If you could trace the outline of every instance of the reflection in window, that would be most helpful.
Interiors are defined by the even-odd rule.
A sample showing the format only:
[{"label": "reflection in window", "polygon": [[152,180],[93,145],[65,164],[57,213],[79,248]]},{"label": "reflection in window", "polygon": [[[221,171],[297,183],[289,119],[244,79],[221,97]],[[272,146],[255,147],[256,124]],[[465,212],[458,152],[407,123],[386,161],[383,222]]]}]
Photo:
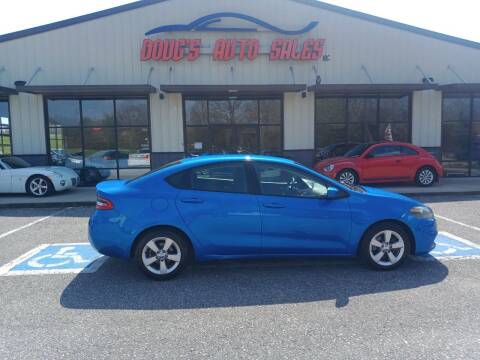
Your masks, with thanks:
[{"label": "reflection in window", "polygon": [[207,113],[207,101],[198,101],[186,100],[185,103],[186,125],[207,125],[208,114]]},{"label": "reflection in window", "polygon": [[247,183],[245,169],[243,162],[239,162],[232,164],[216,164],[191,170],[191,184],[190,188],[194,190],[216,192],[239,193],[247,193]]},{"label": "reflection in window", "polygon": [[[105,179],[121,177],[132,178],[150,168],[150,135],[147,99],[78,99],[66,100],[48,99],[48,114],[50,157],[52,164],[66,166],[78,170],[84,183],[90,185]],[[117,169],[138,169],[138,171],[121,171]]]},{"label": "reflection in window", "polygon": [[410,96],[368,96],[364,97],[329,97],[316,99],[315,136],[315,141],[318,151],[326,149],[330,146],[380,141],[387,138],[386,129],[390,125],[393,141],[410,142]]},{"label": "reflection in window", "polygon": [[68,127],[80,126],[80,102],[77,100],[48,100],[48,113],[50,126]]},{"label": "reflection in window", "polygon": [[260,182],[261,191],[263,195],[274,196],[300,197],[309,198],[320,198],[327,195],[327,186],[318,179],[311,175],[289,167],[274,164],[260,163],[254,163],[255,170]]},{"label": "reflection in window", "polygon": [[117,100],[115,104],[116,108],[117,126],[148,126],[148,107],[146,99],[131,99],[127,100]]},{"label": "reflection in window", "polygon": [[282,107],[282,101],[278,99],[243,100],[200,100],[186,99],[185,104],[185,122],[186,128],[185,137],[186,151],[191,154],[212,153],[258,153],[276,155],[280,155],[282,151],[282,131],[281,127]]},{"label": "reflection in window", "polygon": [[0,155],[12,155],[11,136],[11,128],[9,110],[9,105],[8,101],[4,100],[0,100]]},{"label": "reflection in window", "polygon": [[442,135],[442,162],[445,169],[446,176],[478,176],[478,161],[480,158],[480,98],[464,95],[452,95],[446,94],[443,100]]},{"label": "reflection in window", "polygon": [[83,126],[114,126],[114,108],[113,101],[109,100],[83,100],[82,104]]}]

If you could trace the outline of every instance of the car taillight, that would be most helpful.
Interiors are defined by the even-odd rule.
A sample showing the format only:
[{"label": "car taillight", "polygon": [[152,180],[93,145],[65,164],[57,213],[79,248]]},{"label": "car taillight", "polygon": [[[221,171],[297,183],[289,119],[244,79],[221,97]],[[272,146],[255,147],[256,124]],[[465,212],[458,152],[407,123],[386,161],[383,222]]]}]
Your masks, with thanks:
[{"label": "car taillight", "polygon": [[104,155],[103,160],[106,160],[109,161],[114,159],[110,156],[105,156]]},{"label": "car taillight", "polygon": [[113,203],[109,200],[99,196],[97,196],[96,207],[97,210],[112,210],[114,207]]}]

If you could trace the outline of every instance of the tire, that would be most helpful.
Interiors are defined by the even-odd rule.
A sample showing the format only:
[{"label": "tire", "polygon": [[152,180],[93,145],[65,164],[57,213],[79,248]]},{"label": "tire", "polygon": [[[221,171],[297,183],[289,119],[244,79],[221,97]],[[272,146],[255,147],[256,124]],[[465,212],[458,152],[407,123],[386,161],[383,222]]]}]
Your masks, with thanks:
[{"label": "tire", "polygon": [[[385,222],[372,226],[364,235],[361,242],[359,254],[362,260],[372,268],[380,270],[393,270],[402,265],[410,253],[412,240],[408,232],[399,224],[391,222]],[[390,233],[390,238],[389,242],[386,241],[389,236]]]},{"label": "tire", "polygon": [[53,185],[50,180],[46,177],[41,175],[32,175],[28,180],[26,184],[26,189],[27,193],[33,196],[38,197],[45,197],[53,193],[54,189]]},{"label": "tire", "polygon": [[177,233],[169,231],[155,231],[144,234],[137,244],[135,251],[135,260],[137,264],[146,276],[158,281],[171,279],[179,275],[185,268],[189,260],[191,251],[188,241],[181,235]]},{"label": "tire", "polygon": [[417,184],[418,185],[422,187],[428,187],[433,185],[437,180],[438,175],[434,169],[430,167],[422,167],[417,171],[415,179]]},{"label": "tire", "polygon": [[347,185],[358,185],[359,183],[359,178],[357,173],[353,170],[349,169],[345,169],[338,173],[336,177],[336,180],[341,183]]}]

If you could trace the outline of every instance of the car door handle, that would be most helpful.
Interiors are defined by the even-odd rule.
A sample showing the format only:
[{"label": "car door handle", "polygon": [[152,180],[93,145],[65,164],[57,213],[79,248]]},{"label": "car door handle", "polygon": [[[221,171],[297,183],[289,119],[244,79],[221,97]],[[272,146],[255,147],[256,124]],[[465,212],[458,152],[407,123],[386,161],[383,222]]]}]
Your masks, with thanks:
[{"label": "car door handle", "polygon": [[262,205],[266,208],[278,209],[285,208],[285,206],[281,204],[277,203],[266,203]]},{"label": "car door handle", "polygon": [[185,198],[180,200],[183,203],[194,204],[198,204],[203,203],[203,200],[198,198]]}]

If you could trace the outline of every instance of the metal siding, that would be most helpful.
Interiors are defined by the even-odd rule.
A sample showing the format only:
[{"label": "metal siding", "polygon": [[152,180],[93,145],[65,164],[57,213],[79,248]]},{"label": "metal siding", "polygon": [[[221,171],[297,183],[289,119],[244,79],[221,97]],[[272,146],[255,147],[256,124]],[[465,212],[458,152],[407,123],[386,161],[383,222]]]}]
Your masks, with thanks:
[{"label": "metal siding", "polygon": [[166,94],[163,100],[160,99],[158,94],[153,94],[150,96],[151,118],[151,125],[152,151],[157,153],[166,152],[183,152],[184,150],[182,97],[181,94]]},{"label": "metal siding", "polygon": [[42,96],[22,93],[18,95],[10,96],[10,104],[12,136],[12,142],[14,154],[18,155],[31,154],[46,154],[46,146],[44,121],[43,102]]},{"label": "metal siding", "polygon": [[[154,68],[150,83],[158,88],[160,84],[244,84],[305,83],[311,85],[315,82],[314,64],[324,83],[368,83],[368,79],[361,69],[362,64],[367,68],[375,83],[420,83],[423,77],[415,67],[420,67],[440,84],[460,81],[447,68],[450,64],[467,82],[480,82],[480,50],[459,45],[286,0],[223,0],[173,0],[23,38],[0,43],[0,65],[7,70],[1,73],[0,85],[13,87],[15,80],[28,80],[39,66],[43,69],[33,80],[31,85],[50,85],[83,84],[90,67],[95,68],[87,84],[143,84],[147,82],[150,68]],[[299,39],[318,37],[326,38],[326,53],[332,55],[331,62],[297,62],[283,61],[271,62],[264,54],[252,62],[246,61],[216,62],[206,55],[194,62],[140,62],[139,53],[145,31],[161,25],[189,23],[200,16],[220,11],[230,11],[248,14],[284,28],[299,28],[314,20],[319,21],[318,27]],[[154,151],[183,151],[183,137],[181,117],[181,100],[174,96],[161,102],[152,95],[152,133]],[[298,114],[286,114],[285,148],[313,148],[313,117],[314,107],[312,99],[300,100],[291,94],[286,96],[301,115],[297,121],[304,121],[305,128],[296,129],[291,122]],[[12,115],[16,142],[26,142],[16,150],[27,152],[44,150],[43,124],[43,111],[37,106],[38,114],[21,117],[28,122],[35,120],[42,122],[23,127]],[[167,37],[201,38],[204,44],[212,43],[217,38],[254,37],[267,45],[279,35],[263,31],[255,34],[211,33],[163,34]],[[417,142],[437,144],[439,129],[431,136],[417,124],[414,130],[414,138]],[[27,109],[17,109],[17,113],[31,111],[35,106],[30,100],[25,102]],[[417,97],[417,107],[429,107],[421,104]],[[290,105],[285,104],[286,113],[290,111]],[[291,65],[294,72],[293,76],[289,69]],[[30,146],[24,138],[33,142]],[[439,109],[434,109],[433,117]]]},{"label": "metal siding", "polygon": [[413,93],[412,112],[412,142],[418,146],[429,147],[441,147],[441,131],[442,109],[442,93],[438,91],[429,90],[427,91],[417,91]]},{"label": "metal siding", "polygon": [[301,93],[286,93],[284,96],[284,146],[285,150],[308,150],[314,148],[314,107],[315,97],[313,93],[309,93],[306,98],[302,98]]}]

